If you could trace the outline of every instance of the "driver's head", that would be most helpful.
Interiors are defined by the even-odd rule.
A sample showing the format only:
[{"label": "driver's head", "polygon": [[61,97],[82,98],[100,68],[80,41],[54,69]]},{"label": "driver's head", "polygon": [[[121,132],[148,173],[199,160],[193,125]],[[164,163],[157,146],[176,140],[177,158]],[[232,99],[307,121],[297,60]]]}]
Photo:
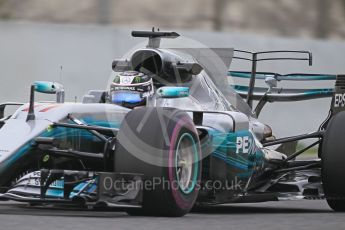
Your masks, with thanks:
[{"label": "driver's head", "polygon": [[110,99],[112,103],[129,108],[133,108],[138,106],[142,106],[146,104],[146,98],[154,93],[153,82],[151,77],[142,73],[135,71],[125,71],[125,72],[118,74],[114,79],[110,87]]}]

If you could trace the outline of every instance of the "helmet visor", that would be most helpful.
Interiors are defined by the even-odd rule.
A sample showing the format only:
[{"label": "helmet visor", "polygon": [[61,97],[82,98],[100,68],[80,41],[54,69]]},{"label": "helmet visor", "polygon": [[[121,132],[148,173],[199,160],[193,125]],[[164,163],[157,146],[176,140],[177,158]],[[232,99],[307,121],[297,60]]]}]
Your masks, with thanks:
[{"label": "helmet visor", "polygon": [[141,97],[141,93],[133,91],[112,91],[111,94],[111,99],[112,103],[117,104],[124,104],[122,103],[135,104],[140,103],[145,100],[145,99]]}]

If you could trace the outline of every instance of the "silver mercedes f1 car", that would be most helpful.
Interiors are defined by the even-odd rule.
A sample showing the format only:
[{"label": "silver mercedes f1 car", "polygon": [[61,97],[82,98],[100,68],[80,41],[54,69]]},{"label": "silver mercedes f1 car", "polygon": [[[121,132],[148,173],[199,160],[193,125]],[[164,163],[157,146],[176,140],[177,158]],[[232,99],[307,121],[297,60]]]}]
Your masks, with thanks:
[{"label": "silver mercedes f1 car", "polygon": [[[120,91],[138,91],[138,94],[113,94],[111,89],[89,91],[81,103],[65,102],[63,85],[53,82],[34,82],[31,87],[29,103],[0,103],[0,199],[18,201],[38,205],[53,204],[74,205],[92,208],[111,207],[125,209],[130,215],[183,216],[194,207],[231,203],[308,199],[325,199],[334,211],[345,211],[345,184],[341,179],[345,174],[345,142],[341,140],[345,135],[345,75],[300,74],[281,75],[277,73],[257,72],[257,64],[262,61],[285,60],[305,61],[312,65],[312,54],[305,51],[287,51],[251,52],[233,49],[185,48],[161,48],[160,39],[175,39],[179,36],[176,32],[144,31],[133,31],[131,36],[148,38],[148,45],[132,52],[122,59],[116,60],[112,63],[113,87]],[[258,120],[261,111],[267,103],[316,99],[325,97],[332,98],[329,115],[315,132],[277,139],[273,136],[271,128]],[[335,89],[288,89],[276,87],[279,81],[318,81],[335,80]],[[229,71],[231,60],[245,60],[253,64],[250,72]],[[148,87],[150,93],[141,93],[137,77],[130,75],[135,71],[152,80],[152,88]],[[310,160],[295,160],[299,155],[318,145],[318,158]],[[53,102],[35,102],[35,93],[55,94],[57,99]],[[139,98],[145,98],[145,104],[130,108],[117,102],[125,99],[130,103]],[[305,139],[315,140],[312,144],[296,151],[296,142]],[[235,78],[250,81],[248,86],[233,84]],[[12,106],[19,107],[12,115],[6,114],[5,109]],[[267,87],[256,87],[255,83],[257,79],[265,80]]]}]

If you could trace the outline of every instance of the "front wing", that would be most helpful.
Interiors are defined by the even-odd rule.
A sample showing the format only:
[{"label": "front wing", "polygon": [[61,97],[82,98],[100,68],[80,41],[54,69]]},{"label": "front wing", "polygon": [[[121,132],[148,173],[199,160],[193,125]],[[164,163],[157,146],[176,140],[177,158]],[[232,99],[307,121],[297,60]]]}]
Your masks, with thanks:
[{"label": "front wing", "polygon": [[39,203],[43,204],[50,203],[56,203],[76,205],[84,205],[98,207],[109,207],[140,208],[142,201],[142,188],[143,186],[142,175],[138,174],[102,172],[77,171],[63,170],[46,170],[42,170],[29,173],[21,178],[5,193],[0,195],[0,199],[5,200],[10,200],[33,203]]}]

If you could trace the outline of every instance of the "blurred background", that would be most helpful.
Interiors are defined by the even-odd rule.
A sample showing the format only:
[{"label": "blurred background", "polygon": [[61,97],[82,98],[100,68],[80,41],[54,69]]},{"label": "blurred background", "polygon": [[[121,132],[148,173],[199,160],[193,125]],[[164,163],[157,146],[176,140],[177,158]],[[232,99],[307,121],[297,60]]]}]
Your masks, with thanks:
[{"label": "blurred background", "polygon": [[[259,71],[273,71],[281,73],[325,73],[338,74],[345,73],[345,0],[187,0],[80,0],[76,1],[64,0],[0,0],[0,101],[28,101],[30,83],[35,80],[45,80],[60,81],[65,85],[68,101],[81,100],[83,94],[90,89],[105,89],[110,73],[112,60],[121,56],[134,46],[146,40],[130,38],[130,31],[141,29],[150,30],[154,25],[162,30],[174,30],[185,36],[198,41],[210,47],[231,47],[255,51],[283,49],[311,50],[314,55],[314,67],[308,67],[307,63],[296,62],[279,62],[259,64]],[[262,120],[272,126],[277,136],[291,135],[315,130],[327,115],[331,99],[321,99],[313,101],[267,105],[262,114]],[[297,83],[299,87],[333,87],[334,82]],[[234,61],[230,67],[234,70],[249,70],[249,63]]]},{"label": "blurred background", "polygon": [[107,24],[117,26],[135,26],[150,27],[154,25],[166,28],[186,29],[210,31],[228,31],[234,33],[253,33],[257,34],[296,37],[306,37],[340,39],[345,39],[345,0],[217,0],[120,0],[79,0],[75,3],[68,0],[0,0],[0,17],[4,20],[21,20],[41,22],[87,24]]}]

